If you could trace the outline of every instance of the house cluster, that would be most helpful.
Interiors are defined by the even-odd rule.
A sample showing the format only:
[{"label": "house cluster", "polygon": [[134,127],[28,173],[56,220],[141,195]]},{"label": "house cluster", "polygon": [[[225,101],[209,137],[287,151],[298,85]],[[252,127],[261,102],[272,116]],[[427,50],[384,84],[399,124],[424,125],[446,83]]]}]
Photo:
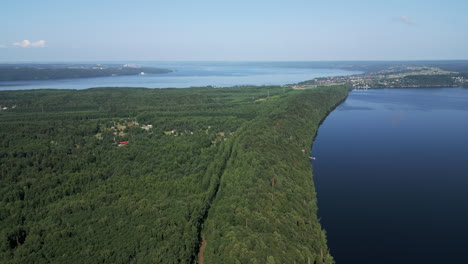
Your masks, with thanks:
[{"label": "house cluster", "polygon": [[[115,145],[116,143],[118,147],[123,147],[128,145],[128,141],[125,141],[117,142],[117,137],[123,137],[127,135],[126,130],[127,127],[139,126],[140,128],[145,130],[149,132],[153,127],[154,126],[150,124],[138,126],[140,125],[135,121],[128,121],[126,122],[115,122],[114,121],[113,126],[106,128],[102,128],[102,130],[106,131],[110,131],[112,132],[114,136],[114,140],[113,141]],[[99,140],[103,140],[104,139],[101,132],[100,132],[95,135]]]},{"label": "house cluster", "polygon": [[[128,146],[129,142],[125,141],[118,142],[118,139],[120,136],[121,140],[126,137],[128,133],[127,127],[138,127],[152,133],[154,128],[152,124],[141,125],[135,121],[128,121],[120,122],[114,122],[112,127],[108,128],[103,128],[103,130],[112,131],[114,136],[113,144],[115,144],[119,147],[123,147]],[[212,143],[215,143],[217,141],[221,141],[226,140],[227,137],[234,135],[235,132],[213,131],[212,127],[209,126],[205,129],[200,129],[198,132],[201,134],[205,134],[211,138],[212,138]],[[168,136],[176,136],[193,135],[196,133],[188,129],[181,129],[179,130],[174,128],[174,129],[168,131],[164,131],[164,134]],[[98,139],[103,140],[102,133],[97,133],[96,136]]]},{"label": "house cluster", "polygon": [[[293,86],[293,88],[300,89],[304,87],[315,87],[319,85],[347,84],[351,86],[355,89],[367,89],[371,87],[396,87],[407,86],[409,85],[404,78],[409,75],[442,75],[453,74],[454,72],[445,71],[438,68],[431,67],[411,66],[400,65],[379,71],[380,72],[371,72],[367,73],[343,76],[339,76],[323,77],[303,82]],[[465,85],[468,81],[462,76],[452,76],[455,85]],[[418,84],[413,85],[417,88]]]},{"label": "house cluster", "polygon": [[114,126],[113,126],[109,129],[116,132],[113,133],[116,134],[123,133],[123,132],[127,127],[140,126],[141,127],[140,128],[145,130],[148,131],[152,129],[153,127],[154,126],[150,124],[144,125],[139,125],[139,123],[135,121],[127,121],[129,122],[119,123],[114,123]]},{"label": "house cluster", "polygon": [[[199,132],[207,135],[213,138],[212,143],[214,143],[218,141],[226,140],[226,138],[235,134],[235,132],[222,132],[224,131],[218,132],[210,131],[211,127],[210,125],[206,130],[201,129]],[[173,129],[169,131],[165,131],[164,134],[170,136],[194,135],[194,132],[188,129],[181,130]]]}]

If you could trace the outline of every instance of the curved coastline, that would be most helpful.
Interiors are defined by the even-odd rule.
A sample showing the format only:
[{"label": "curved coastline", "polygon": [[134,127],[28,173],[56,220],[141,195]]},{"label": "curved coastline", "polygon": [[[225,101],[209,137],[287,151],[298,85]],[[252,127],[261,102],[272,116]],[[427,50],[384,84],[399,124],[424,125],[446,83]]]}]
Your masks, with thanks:
[{"label": "curved coastline", "polygon": [[[328,251],[325,232],[318,221],[316,193],[312,176],[312,167],[309,160],[309,150],[320,123],[330,112],[347,97],[347,88],[340,86],[311,89],[296,94],[288,100],[287,104],[267,116],[252,120],[236,136],[231,156],[221,177],[219,190],[210,210],[202,235],[206,240],[207,245],[203,256],[207,263],[217,263],[223,259],[229,263],[239,262],[244,263],[254,260],[260,263],[271,260],[281,263],[306,262],[333,263],[333,258]],[[268,250],[250,247],[250,244],[265,245]],[[229,222],[222,224],[222,219],[233,219]],[[254,203],[246,202],[246,198],[256,202]],[[244,173],[239,173],[240,167]],[[235,213],[240,209],[242,213]],[[240,245],[237,241],[243,241]]]}]

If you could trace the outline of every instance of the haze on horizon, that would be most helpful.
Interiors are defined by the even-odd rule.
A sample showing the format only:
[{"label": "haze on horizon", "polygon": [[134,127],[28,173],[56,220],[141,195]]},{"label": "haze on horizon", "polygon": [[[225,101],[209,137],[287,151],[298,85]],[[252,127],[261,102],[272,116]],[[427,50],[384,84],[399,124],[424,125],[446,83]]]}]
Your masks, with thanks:
[{"label": "haze on horizon", "polygon": [[468,1],[459,0],[369,1],[322,1],[292,0],[288,1],[260,0],[217,1],[213,0],[187,1],[130,1],[110,0],[92,1],[17,0],[4,2],[0,11],[0,62],[71,61],[123,61],[127,60],[164,61],[310,61],[337,60],[468,60],[468,15]]}]

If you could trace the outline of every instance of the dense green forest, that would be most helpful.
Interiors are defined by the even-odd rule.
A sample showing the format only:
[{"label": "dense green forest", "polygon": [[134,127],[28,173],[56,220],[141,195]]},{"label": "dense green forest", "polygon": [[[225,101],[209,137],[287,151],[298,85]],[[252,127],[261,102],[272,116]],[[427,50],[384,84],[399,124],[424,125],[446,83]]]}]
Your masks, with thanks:
[{"label": "dense green forest", "polygon": [[309,155],[311,143],[320,122],[334,106],[346,97],[347,89],[340,86],[302,90],[274,86],[270,87],[199,88],[185,89],[100,88],[84,90],[41,90],[0,92],[0,193],[0,263],[168,263],[220,263],[333,263],[328,251],[325,235],[317,219],[317,209]]},{"label": "dense green forest", "polygon": [[37,80],[62,79],[77,78],[85,78],[111,76],[124,75],[137,75],[142,73],[149,74],[158,74],[171,72],[171,70],[148,67],[124,67],[121,65],[76,65],[60,64],[56,65],[52,64],[0,64],[0,81],[14,81]]}]

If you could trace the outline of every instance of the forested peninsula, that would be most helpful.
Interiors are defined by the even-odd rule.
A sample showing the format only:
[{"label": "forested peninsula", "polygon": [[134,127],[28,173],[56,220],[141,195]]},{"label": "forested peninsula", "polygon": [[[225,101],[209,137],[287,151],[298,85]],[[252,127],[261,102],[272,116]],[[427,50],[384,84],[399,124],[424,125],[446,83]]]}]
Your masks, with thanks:
[{"label": "forested peninsula", "polygon": [[125,64],[120,65],[116,64],[0,64],[0,81],[17,81],[40,80],[66,79],[85,78],[127,75],[162,74],[172,72],[172,70],[149,67],[142,67],[137,65]]},{"label": "forested peninsula", "polygon": [[83,90],[0,91],[0,232],[0,263],[334,263],[327,247],[325,234],[317,218],[317,203],[309,157],[311,144],[320,123],[332,109],[347,96],[348,89],[343,86],[331,86],[300,90],[276,86],[253,87],[170,89],[116,88],[99,88]]}]

